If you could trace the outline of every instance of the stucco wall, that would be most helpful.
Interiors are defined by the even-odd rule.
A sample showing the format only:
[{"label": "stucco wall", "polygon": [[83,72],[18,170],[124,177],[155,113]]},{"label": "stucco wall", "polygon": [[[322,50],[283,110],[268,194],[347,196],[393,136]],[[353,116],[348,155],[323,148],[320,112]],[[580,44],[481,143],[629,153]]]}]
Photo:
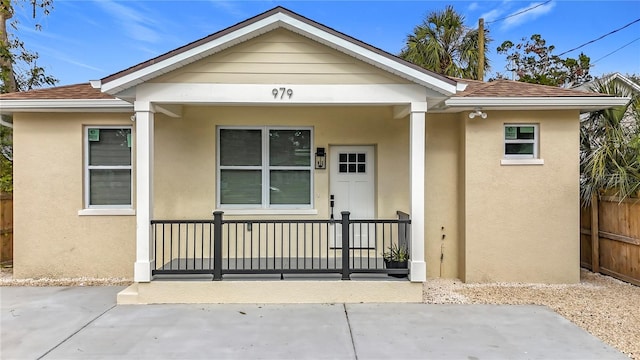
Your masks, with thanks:
[{"label": "stucco wall", "polygon": [[[464,113],[460,115],[465,123],[465,167],[464,210],[465,214],[464,235],[465,241],[463,278],[468,282],[514,281],[525,282],[573,283],[579,281],[579,164],[579,124],[577,111],[536,111],[502,112],[488,111],[488,119],[467,119]],[[503,151],[503,123],[539,123],[540,141],[540,157],[545,160],[543,165],[500,166]]]},{"label": "stucco wall", "polygon": [[458,249],[460,245],[460,239],[458,233],[458,200],[459,186],[458,182],[459,174],[458,164],[459,160],[459,120],[457,114],[431,114],[427,113],[426,119],[425,212],[425,257],[428,277],[458,278]]},{"label": "stucco wall", "polygon": [[41,277],[132,277],[135,257],[135,216],[79,216],[77,211],[83,209],[83,125],[132,125],[129,114],[38,114],[19,113],[14,115],[14,278]]},{"label": "stucco wall", "polygon": [[[241,107],[223,107],[185,107],[183,119],[158,118],[155,125],[156,133],[155,144],[154,217],[161,219],[209,219],[216,206],[216,125],[313,126],[314,147],[324,147],[331,152],[331,145],[376,145],[376,211],[379,218],[395,218],[396,210],[409,211],[408,171],[408,119],[394,119],[390,107]],[[329,163],[326,169],[314,169],[314,207],[318,212],[317,216],[303,216],[285,215],[290,218],[329,218]],[[262,217],[272,218],[284,215],[267,215]]]}]

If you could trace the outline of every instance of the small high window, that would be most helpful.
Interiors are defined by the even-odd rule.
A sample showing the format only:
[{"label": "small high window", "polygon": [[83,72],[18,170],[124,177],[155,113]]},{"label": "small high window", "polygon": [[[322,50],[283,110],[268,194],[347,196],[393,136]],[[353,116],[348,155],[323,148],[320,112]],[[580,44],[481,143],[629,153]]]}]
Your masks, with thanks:
[{"label": "small high window", "polygon": [[504,159],[538,159],[538,124],[504,124]]}]

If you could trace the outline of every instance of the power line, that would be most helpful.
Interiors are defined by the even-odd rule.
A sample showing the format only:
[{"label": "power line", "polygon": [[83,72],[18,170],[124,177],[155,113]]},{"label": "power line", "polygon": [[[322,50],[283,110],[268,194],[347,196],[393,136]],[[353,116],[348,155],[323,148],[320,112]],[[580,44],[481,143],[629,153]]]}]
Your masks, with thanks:
[{"label": "power line", "polygon": [[640,40],[640,37],[637,38],[626,44],[607,54],[592,62],[591,63],[592,65],[601,60],[615,53],[620,50],[637,41]]},{"label": "power line", "polygon": [[504,20],[510,18],[527,12],[532,10],[536,8],[544,5],[552,1],[553,0],[549,0],[518,12],[505,17],[501,18],[491,21],[486,22],[486,24],[489,24]]},{"label": "power line", "polygon": [[605,37],[615,33],[635,23],[640,22],[640,18],[637,19],[621,27],[610,32],[595,39],[589,41],[572,49],[566,51],[557,55],[557,56],[561,56],[567,53],[574,51],[592,43],[593,43],[602,39]]}]

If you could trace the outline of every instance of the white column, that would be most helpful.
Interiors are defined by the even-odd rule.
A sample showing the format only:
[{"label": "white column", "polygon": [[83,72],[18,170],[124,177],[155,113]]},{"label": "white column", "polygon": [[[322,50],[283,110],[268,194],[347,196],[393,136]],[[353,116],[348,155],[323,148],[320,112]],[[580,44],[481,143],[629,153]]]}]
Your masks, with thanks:
[{"label": "white column", "polygon": [[411,103],[410,124],[410,175],[411,239],[411,259],[409,264],[410,270],[410,280],[413,282],[421,282],[426,280],[426,267],[424,255],[425,243],[424,231],[425,225],[425,152],[426,138],[425,115],[427,108],[427,103]]},{"label": "white column", "polygon": [[154,112],[153,105],[149,102],[142,102],[136,101],[134,104],[135,113],[136,144],[136,163],[135,167],[136,171],[136,260],[134,268],[134,281],[139,282],[150,282],[151,278],[151,265],[154,259],[151,226],[150,221],[153,217],[153,149],[154,127]]}]

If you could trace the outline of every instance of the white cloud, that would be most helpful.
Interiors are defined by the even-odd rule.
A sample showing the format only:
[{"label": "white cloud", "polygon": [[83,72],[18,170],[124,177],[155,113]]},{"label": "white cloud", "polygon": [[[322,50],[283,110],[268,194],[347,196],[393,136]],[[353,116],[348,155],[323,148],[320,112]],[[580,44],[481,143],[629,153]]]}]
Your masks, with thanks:
[{"label": "white cloud", "polygon": [[478,9],[479,8],[479,4],[477,2],[473,2],[471,3],[470,3],[467,9],[469,11],[473,11]]},{"label": "white cloud", "polygon": [[97,4],[114,17],[115,22],[119,23],[126,35],[135,40],[153,43],[159,43],[164,37],[153,27],[157,25],[156,17],[147,11],[140,11],[128,6],[110,0],[108,1],[98,1]]},{"label": "white cloud", "polygon": [[235,17],[244,18],[249,17],[244,11],[239,8],[238,3],[233,1],[217,0],[211,0],[211,3],[218,8]]},{"label": "white cloud", "polygon": [[482,14],[480,17],[485,19],[486,22],[490,22],[495,20],[499,18],[505,12],[501,9],[494,9]]},{"label": "white cloud", "polygon": [[[512,12],[511,14],[516,14],[520,12],[523,13],[505,19],[502,25],[503,30],[509,29],[517,26],[523,23],[528,22],[534,20],[539,17],[548,13],[555,7],[555,1],[552,1],[546,4],[540,6],[541,2],[532,3],[527,6],[523,7]],[[525,11],[525,10],[532,8],[531,10]]]}]

